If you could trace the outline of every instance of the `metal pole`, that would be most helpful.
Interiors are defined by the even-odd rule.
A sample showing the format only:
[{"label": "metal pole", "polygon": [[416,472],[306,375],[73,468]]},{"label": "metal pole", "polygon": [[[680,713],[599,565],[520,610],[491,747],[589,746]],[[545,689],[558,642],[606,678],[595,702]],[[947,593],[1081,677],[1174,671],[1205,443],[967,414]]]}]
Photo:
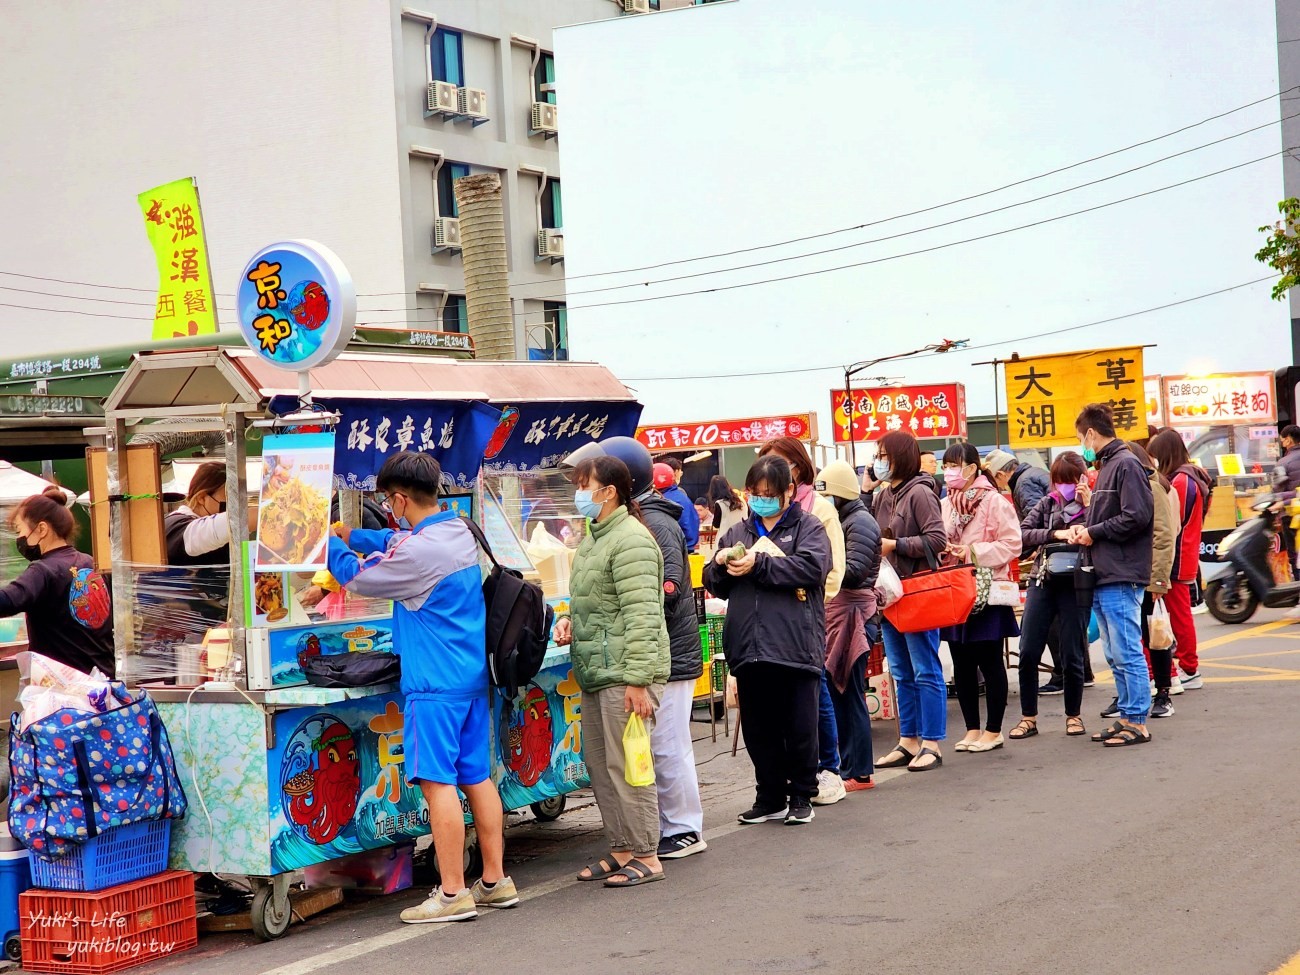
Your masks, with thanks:
[{"label": "metal pole", "polygon": [[994,377],[995,405],[995,435],[996,447],[1001,449],[1000,424],[1000,394],[999,385],[997,381],[997,371],[998,367],[995,362],[992,366]]},{"label": "metal pole", "polygon": [[237,683],[247,687],[246,633],[244,626],[244,545],[249,539],[248,519],[249,515],[248,488],[246,477],[246,456],[245,435],[248,417],[242,411],[227,415],[224,433],[225,443],[227,514],[230,525],[230,554],[229,625],[232,661],[239,661],[240,672],[235,678]]},{"label": "metal pole", "polygon": [[851,390],[851,367],[845,367],[845,388],[846,404],[848,408],[848,424],[847,431],[850,466],[856,470],[856,462],[854,428],[855,421]]}]

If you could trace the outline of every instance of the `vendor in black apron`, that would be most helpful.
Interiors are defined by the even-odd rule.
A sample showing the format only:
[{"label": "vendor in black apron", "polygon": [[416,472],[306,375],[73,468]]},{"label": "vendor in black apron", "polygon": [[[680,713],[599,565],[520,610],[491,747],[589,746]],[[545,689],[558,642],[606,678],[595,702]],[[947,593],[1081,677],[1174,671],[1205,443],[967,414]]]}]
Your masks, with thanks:
[{"label": "vendor in black apron", "polygon": [[226,512],[226,470],[223,464],[215,462],[201,464],[192,478],[185,502],[166,517],[164,523],[169,564],[173,566],[200,566],[229,565],[230,522]]}]

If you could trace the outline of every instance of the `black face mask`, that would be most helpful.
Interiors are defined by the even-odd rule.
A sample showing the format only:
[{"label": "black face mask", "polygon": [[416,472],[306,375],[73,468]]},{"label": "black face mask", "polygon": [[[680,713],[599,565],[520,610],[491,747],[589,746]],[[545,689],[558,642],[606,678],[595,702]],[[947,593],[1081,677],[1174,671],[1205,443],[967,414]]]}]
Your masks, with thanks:
[{"label": "black face mask", "polygon": [[42,556],[41,549],[37,546],[33,546],[29,544],[27,536],[18,536],[15,541],[16,548],[19,554],[27,560],[31,562],[39,560]]},{"label": "black face mask", "polygon": [[219,509],[219,513],[225,513],[227,509],[226,502],[219,502],[218,505]]}]

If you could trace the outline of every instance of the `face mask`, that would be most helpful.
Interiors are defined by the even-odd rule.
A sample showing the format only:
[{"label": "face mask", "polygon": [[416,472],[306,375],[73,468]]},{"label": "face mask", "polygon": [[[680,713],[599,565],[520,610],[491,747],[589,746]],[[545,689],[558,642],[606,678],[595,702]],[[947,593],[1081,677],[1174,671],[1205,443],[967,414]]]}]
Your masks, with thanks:
[{"label": "face mask", "polygon": [[575,505],[578,512],[583,517],[594,520],[598,518],[603,509],[603,503],[593,501],[593,490],[577,490],[575,494]]},{"label": "face mask", "polygon": [[1096,461],[1096,452],[1090,447],[1084,446],[1081,455],[1085,462],[1090,464]]},{"label": "face mask", "polygon": [[218,503],[218,507],[219,513],[225,513],[227,510],[227,505],[224,501]]},{"label": "face mask", "polygon": [[959,490],[965,486],[966,478],[962,468],[945,468],[943,473],[945,483],[950,491],[954,491]]},{"label": "face mask", "polygon": [[15,541],[16,548],[19,554],[28,561],[33,562],[39,560],[42,555],[39,546],[34,546],[29,543],[27,536],[18,536]]},{"label": "face mask", "polygon": [[888,461],[877,460],[873,462],[873,476],[876,481],[887,481],[891,479],[892,475],[892,470]]},{"label": "face mask", "polygon": [[761,518],[770,518],[775,516],[781,511],[781,500],[774,498],[752,496],[749,503],[750,509],[755,515]]},{"label": "face mask", "polygon": [[1070,502],[1075,499],[1077,490],[1077,484],[1058,484],[1056,489],[1061,496],[1065,501]]},{"label": "face mask", "polygon": [[401,517],[403,518],[397,519],[397,523],[400,530],[407,531],[412,531],[412,525],[406,517]]}]

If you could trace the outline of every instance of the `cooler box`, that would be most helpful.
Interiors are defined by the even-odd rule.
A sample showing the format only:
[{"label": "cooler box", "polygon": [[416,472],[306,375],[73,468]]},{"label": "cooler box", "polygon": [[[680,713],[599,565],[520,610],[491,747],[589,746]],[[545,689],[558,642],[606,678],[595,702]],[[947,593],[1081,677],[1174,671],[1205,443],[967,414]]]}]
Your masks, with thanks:
[{"label": "cooler box", "polygon": [[18,841],[12,838],[5,827],[0,834],[0,933],[2,933],[5,956],[11,960],[18,961],[21,955],[19,936],[19,896],[31,886],[30,871],[27,852]]}]

